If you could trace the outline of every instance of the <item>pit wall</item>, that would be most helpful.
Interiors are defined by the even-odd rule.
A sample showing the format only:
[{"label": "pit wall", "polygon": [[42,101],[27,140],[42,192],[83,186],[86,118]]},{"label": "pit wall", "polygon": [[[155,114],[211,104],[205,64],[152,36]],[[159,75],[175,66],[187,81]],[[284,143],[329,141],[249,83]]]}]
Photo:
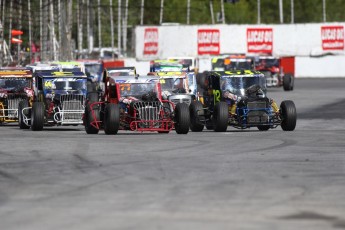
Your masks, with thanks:
[{"label": "pit wall", "polygon": [[282,57],[291,56],[295,57],[295,77],[345,77],[345,65],[343,65],[345,59],[344,44],[344,32],[345,22],[339,23],[322,23],[300,24],[264,25],[225,25],[221,24],[213,25],[199,25],[189,26],[175,25],[153,26],[138,26],[135,30],[135,42],[136,62],[139,63],[138,72],[146,73],[147,61],[155,59],[164,59],[173,56],[187,56],[196,57],[199,61],[199,67],[200,71],[209,70],[210,66],[209,57],[213,55],[218,55],[224,53],[243,53],[247,54],[270,53],[276,56]]}]

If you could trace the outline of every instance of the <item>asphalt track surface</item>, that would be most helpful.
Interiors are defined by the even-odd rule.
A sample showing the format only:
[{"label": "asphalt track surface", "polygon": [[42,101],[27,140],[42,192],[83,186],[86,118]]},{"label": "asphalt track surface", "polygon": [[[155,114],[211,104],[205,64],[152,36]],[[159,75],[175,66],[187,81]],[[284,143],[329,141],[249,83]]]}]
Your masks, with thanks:
[{"label": "asphalt track surface", "polygon": [[46,128],[40,132],[22,130],[13,125],[0,127],[0,230],[50,230],[73,229],[83,230],[96,229],[167,229],[171,230],[218,229],[314,229],[345,229],[345,79],[296,79],[294,92],[284,92],[282,88],[269,89],[269,95],[279,103],[284,99],[294,100],[298,110],[298,122],[295,132],[284,132],[279,128],[262,133],[254,129],[241,131],[230,127],[226,133],[217,133],[209,131],[179,135],[173,132],[168,134],[121,132],[116,136],[96,135],[87,135],[82,126]]}]

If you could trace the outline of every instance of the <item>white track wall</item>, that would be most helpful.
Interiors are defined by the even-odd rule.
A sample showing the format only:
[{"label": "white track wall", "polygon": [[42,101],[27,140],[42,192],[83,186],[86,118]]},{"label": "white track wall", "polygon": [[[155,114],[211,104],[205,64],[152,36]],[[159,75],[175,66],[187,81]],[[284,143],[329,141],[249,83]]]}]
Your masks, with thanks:
[{"label": "white track wall", "polygon": [[[295,56],[295,75],[298,77],[341,77],[345,76],[345,72],[344,31],[345,23],[316,23],[312,24],[255,25],[209,25],[181,26],[177,25],[171,26],[138,26],[135,31],[136,37],[136,59],[139,61],[147,61],[155,59],[163,59],[173,56],[189,56],[201,58],[200,66],[200,70],[207,69],[207,60],[209,55],[200,55],[199,45],[202,43],[197,33],[204,30],[209,31],[216,31],[216,37],[211,37],[211,43],[215,41],[218,50],[212,54],[231,53],[254,53],[250,49],[250,42],[254,40],[260,42],[260,36],[254,36],[252,40],[250,34],[251,30],[262,31],[267,31],[272,34],[269,42],[263,45],[270,45],[272,54],[276,56]],[[334,54],[335,56],[314,57],[326,54]]]}]

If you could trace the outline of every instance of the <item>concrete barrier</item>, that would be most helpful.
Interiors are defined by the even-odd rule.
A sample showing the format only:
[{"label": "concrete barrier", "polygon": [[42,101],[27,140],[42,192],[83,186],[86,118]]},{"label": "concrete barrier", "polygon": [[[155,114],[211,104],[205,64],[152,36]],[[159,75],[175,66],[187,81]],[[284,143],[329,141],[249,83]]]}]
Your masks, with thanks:
[{"label": "concrete barrier", "polygon": [[[300,78],[314,77],[318,78],[335,77],[345,77],[345,56],[324,56],[322,57],[295,57],[295,77]],[[146,75],[149,71],[150,67],[150,61],[139,61],[133,58],[126,58],[125,61],[125,66],[135,66],[138,74],[142,75]],[[211,57],[204,57],[199,59],[199,71],[202,72],[211,69]]]}]

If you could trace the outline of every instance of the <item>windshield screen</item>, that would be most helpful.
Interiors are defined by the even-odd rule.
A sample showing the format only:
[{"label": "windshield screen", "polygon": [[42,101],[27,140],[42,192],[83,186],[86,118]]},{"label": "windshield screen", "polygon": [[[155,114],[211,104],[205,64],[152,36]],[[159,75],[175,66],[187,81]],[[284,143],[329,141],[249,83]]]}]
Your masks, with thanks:
[{"label": "windshield screen", "polygon": [[135,76],[134,70],[127,70],[123,69],[125,70],[112,70],[108,71],[109,75],[110,76],[114,77],[121,76]]},{"label": "windshield screen", "polygon": [[18,91],[22,90],[26,87],[30,87],[30,83],[29,79],[23,78],[4,78],[0,79],[0,88],[3,89],[10,91]]},{"label": "windshield screen", "polygon": [[184,82],[185,78],[163,78],[165,79],[160,79],[161,87],[162,91],[167,91],[171,93],[181,92],[185,92],[184,86]]},{"label": "windshield screen", "polygon": [[246,77],[236,77],[225,76],[221,77],[221,86],[222,92],[229,91],[234,94],[238,96],[245,96],[245,89],[253,85],[259,85],[265,93],[266,91],[266,82],[264,77],[252,77],[254,76]]},{"label": "windshield screen", "polygon": [[82,79],[64,78],[60,78],[58,79],[44,79],[44,88],[48,90],[61,90],[65,91],[69,90],[82,90],[82,91],[86,90],[86,79]]},{"label": "windshield screen", "polygon": [[183,70],[183,68],[182,64],[167,64],[159,63],[155,63],[153,67],[154,68],[152,72],[156,72],[163,71],[163,72],[168,71],[179,71]]},{"label": "windshield screen", "polygon": [[121,83],[119,84],[120,92],[120,96],[123,97],[133,96],[134,97],[141,97],[141,96],[150,92],[157,92],[155,83]]}]

